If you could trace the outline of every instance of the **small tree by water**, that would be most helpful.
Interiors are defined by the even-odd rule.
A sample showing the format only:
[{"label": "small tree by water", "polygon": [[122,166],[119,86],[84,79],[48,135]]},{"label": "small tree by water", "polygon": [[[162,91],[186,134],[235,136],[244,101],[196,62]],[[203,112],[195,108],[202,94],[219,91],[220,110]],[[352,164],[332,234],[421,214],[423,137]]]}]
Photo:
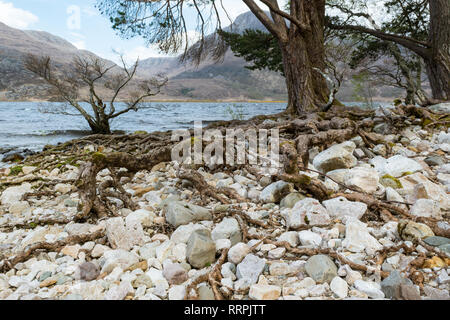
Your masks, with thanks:
[{"label": "small tree by water", "polygon": [[[129,111],[137,111],[147,106],[144,102],[145,98],[159,94],[161,89],[168,81],[167,77],[161,75],[148,79],[134,81],[139,62],[137,59],[131,68],[127,66],[122,56],[121,59],[123,66],[121,69],[115,64],[108,66],[98,58],[93,58],[76,57],[73,62],[73,70],[69,73],[62,74],[53,67],[50,57],[46,56],[41,57],[29,54],[24,60],[24,64],[27,69],[45,80],[51,87],[57,99],[66,103],[56,109],[53,104],[45,108],[45,112],[69,115],[75,115],[67,110],[73,108],[86,119],[93,133],[100,134],[111,134],[110,121]],[[116,103],[121,93],[126,92],[125,107],[116,108]],[[88,88],[87,100],[81,93],[83,88]],[[92,108],[88,111],[80,102],[88,103]]]}]

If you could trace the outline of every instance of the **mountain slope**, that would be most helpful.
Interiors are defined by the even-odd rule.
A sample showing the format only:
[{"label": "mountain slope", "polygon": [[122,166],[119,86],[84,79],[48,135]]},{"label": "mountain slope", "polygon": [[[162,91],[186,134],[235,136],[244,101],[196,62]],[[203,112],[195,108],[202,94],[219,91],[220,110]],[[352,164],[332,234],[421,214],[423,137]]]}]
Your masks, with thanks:
[{"label": "mountain slope", "polygon": [[86,50],[79,50],[69,42],[61,38],[46,32],[41,31],[21,30],[10,27],[0,22],[0,100],[17,100],[46,99],[50,98],[47,93],[47,87],[43,81],[33,74],[25,69],[23,65],[23,58],[28,54],[33,54],[43,56],[50,56],[55,67],[61,72],[65,72],[69,71],[71,67],[71,63],[76,56],[99,58],[108,65],[114,64],[112,61],[105,60]]},{"label": "mountain slope", "polygon": [[[236,57],[229,48],[225,54],[222,62],[217,62],[210,58],[203,60],[198,66],[191,62],[180,63],[179,58],[150,58],[142,61],[139,70],[141,76],[155,75],[159,72],[167,73],[170,80],[169,85],[163,93],[168,97],[173,97],[181,99],[240,99],[275,100],[286,99],[286,89],[284,77],[274,72],[257,70],[253,71],[245,68],[248,63],[242,58]],[[238,16],[232,24],[223,30],[232,32],[241,33],[246,29],[266,30],[260,21],[249,11]],[[210,39],[214,35],[209,35],[206,40]]]}]

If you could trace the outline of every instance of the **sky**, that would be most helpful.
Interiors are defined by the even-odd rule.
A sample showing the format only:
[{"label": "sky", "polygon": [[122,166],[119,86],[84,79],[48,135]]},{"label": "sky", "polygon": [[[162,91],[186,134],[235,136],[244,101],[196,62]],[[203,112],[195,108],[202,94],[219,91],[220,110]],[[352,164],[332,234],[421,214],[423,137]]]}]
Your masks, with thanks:
[{"label": "sky", "polygon": [[[70,42],[78,48],[88,50],[102,57],[118,62],[118,57],[112,50],[123,53],[128,62],[133,62],[138,56],[141,60],[151,57],[168,56],[159,52],[155,45],[148,47],[142,38],[121,39],[112,28],[108,17],[101,15],[95,7],[97,0],[0,0],[0,21],[12,27],[20,29],[45,31],[61,37]],[[249,10],[241,0],[222,0],[227,10],[232,19]],[[189,33],[195,34],[193,28]]]}]

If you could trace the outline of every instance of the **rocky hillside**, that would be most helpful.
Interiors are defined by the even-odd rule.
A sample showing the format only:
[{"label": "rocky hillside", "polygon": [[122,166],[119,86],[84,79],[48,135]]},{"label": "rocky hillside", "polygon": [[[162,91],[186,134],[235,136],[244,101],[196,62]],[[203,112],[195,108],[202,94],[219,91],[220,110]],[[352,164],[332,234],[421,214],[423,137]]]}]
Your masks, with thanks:
[{"label": "rocky hillside", "polygon": [[[157,98],[162,99],[275,99],[284,99],[286,90],[283,78],[274,72],[252,71],[243,68],[246,64],[243,59],[236,57],[228,50],[223,63],[218,64],[208,59],[202,62],[198,67],[191,63],[181,64],[178,58],[152,58],[141,61],[139,72],[139,77],[150,77],[159,73],[165,73],[170,77],[170,83]],[[69,42],[61,38],[45,32],[14,29],[0,22],[0,75],[0,100],[16,101],[21,100],[33,100],[52,99],[46,92],[46,87],[41,80],[28,71],[24,69],[22,59],[27,54],[50,55],[59,71],[66,72],[70,69],[70,63],[75,56],[96,56],[92,53],[84,50],[79,50]],[[238,17],[232,27],[234,31],[238,32],[248,27],[253,28],[264,28],[250,12]]]},{"label": "rocky hillside", "polygon": [[[91,52],[84,50],[80,50],[67,41],[61,38],[46,32],[14,29],[0,22],[0,100],[22,100],[45,99],[51,98],[47,94],[46,85],[38,78],[24,68],[23,63],[23,59],[27,54],[46,55],[51,57],[57,69],[61,72],[70,70],[70,64],[74,57],[78,56],[91,57],[98,57]],[[110,61],[104,60],[109,65],[114,63]]]}]

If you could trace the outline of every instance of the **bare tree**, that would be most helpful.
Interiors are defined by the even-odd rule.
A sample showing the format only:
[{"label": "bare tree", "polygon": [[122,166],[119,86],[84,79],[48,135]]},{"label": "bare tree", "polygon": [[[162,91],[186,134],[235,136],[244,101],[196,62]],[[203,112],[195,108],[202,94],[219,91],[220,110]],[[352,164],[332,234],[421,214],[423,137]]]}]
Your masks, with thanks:
[{"label": "bare tree", "polygon": [[[108,66],[98,58],[94,57],[87,58],[83,57],[76,57],[73,62],[73,70],[69,73],[62,74],[53,67],[50,57],[46,56],[42,57],[30,54],[24,58],[25,68],[44,79],[52,88],[58,99],[64,101],[66,104],[57,109],[46,111],[60,114],[73,115],[67,111],[69,106],[76,109],[87,121],[93,133],[111,134],[110,121],[115,118],[130,111],[137,111],[145,106],[144,99],[158,94],[163,86],[167,83],[168,79],[162,75],[146,80],[133,81],[139,64],[139,59],[129,68],[121,55],[122,68],[118,68],[115,64]],[[127,90],[129,96],[122,107],[117,106],[119,95]],[[107,89],[112,96],[107,103],[106,94],[100,92],[102,87]],[[82,96],[80,92],[84,88],[88,88],[87,98]],[[80,102],[89,104],[91,111],[86,109]]]}]

